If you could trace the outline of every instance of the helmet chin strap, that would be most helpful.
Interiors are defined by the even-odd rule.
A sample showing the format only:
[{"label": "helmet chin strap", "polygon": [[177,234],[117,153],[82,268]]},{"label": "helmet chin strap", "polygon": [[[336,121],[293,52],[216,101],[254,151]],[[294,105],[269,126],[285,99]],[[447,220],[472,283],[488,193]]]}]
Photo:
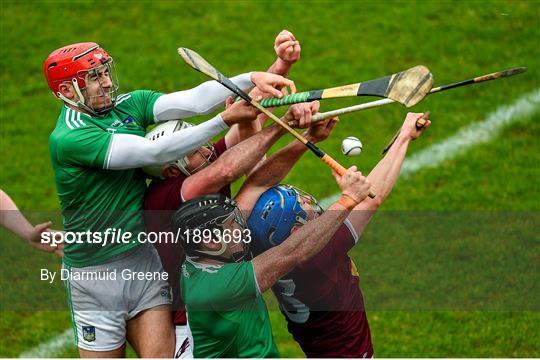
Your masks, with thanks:
[{"label": "helmet chin strap", "polygon": [[220,249],[215,251],[203,250],[197,250],[197,252],[207,255],[214,256],[219,256],[223,254],[227,249],[227,244],[220,242]]},{"label": "helmet chin strap", "polygon": [[233,253],[230,257],[220,256],[228,249],[228,245],[224,243],[220,242],[221,248],[215,251],[199,250],[195,250],[194,252],[202,255],[198,257],[202,257],[215,260],[227,263],[239,262],[243,261],[246,257],[246,252],[244,251]]},{"label": "helmet chin strap", "polygon": [[96,116],[101,116],[96,111],[85,104],[85,100],[80,89],[76,78],[72,78],[72,84],[77,95],[78,99],[78,101],[74,101],[70,99],[67,98],[59,92],[57,92],[57,97],[59,98],[65,102],[75,107],[80,108],[89,112],[93,115]]}]

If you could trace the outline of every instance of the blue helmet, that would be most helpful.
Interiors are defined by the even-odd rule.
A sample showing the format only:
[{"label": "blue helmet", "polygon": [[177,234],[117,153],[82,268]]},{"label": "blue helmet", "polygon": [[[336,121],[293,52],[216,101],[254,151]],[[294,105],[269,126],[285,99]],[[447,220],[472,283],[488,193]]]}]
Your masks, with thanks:
[{"label": "blue helmet", "polygon": [[288,185],[279,185],[269,189],[261,195],[254,207],[248,220],[248,226],[251,232],[252,246],[255,255],[262,253],[272,247],[280,244],[289,236],[292,229],[295,225],[304,224],[307,220],[307,213],[302,207],[299,200],[300,192],[295,188]]}]

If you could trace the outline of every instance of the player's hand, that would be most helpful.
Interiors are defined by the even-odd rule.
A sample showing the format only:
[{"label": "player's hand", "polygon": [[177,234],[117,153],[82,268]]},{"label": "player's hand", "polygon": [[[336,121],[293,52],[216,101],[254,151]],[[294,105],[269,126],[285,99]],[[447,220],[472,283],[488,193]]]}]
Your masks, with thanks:
[{"label": "player's hand", "polygon": [[229,109],[234,103],[234,98],[231,96],[230,96],[226,99],[225,104],[225,109]]},{"label": "player's hand", "polygon": [[431,125],[431,122],[428,118],[422,126],[421,122],[417,123],[420,118],[425,114],[423,113],[408,113],[401,128],[400,132],[400,136],[404,136],[408,139],[413,140],[419,137],[423,132],[427,128]]},{"label": "player's hand", "polygon": [[362,202],[368,195],[371,185],[367,178],[360,173],[355,166],[351,166],[342,177],[333,170],[333,174],[335,178],[337,183],[341,190],[343,195],[346,195],[350,197],[358,203]]},{"label": "player's hand", "polygon": [[36,225],[27,239],[28,243],[33,247],[42,251],[53,253],[62,258],[63,254],[64,245],[65,244],[61,243],[56,246],[52,246],[51,243],[41,243],[41,237],[43,233],[50,233],[49,239],[53,237],[58,238],[63,231],[49,229],[53,222],[49,221],[44,223]]},{"label": "player's hand", "polygon": [[279,98],[283,97],[282,89],[289,87],[292,93],[296,93],[296,87],[293,81],[285,78],[279,75],[269,73],[265,72],[254,72],[251,76],[251,80],[256,86],[263,94],[268,95]]},{"label": "player's hand", "polygon": [[301,49],[300,43],[296,39],[292,33],[287,30],[282,30],[276,37],[274,45],[274,49],[278,59],[282,61],[290,66],[296,62],[300,59]]},{"label": "player's hand", "polygon": [[229,126],[237,123],[248,122],[255,120],[259,113],[259,110],[254,107],[250,104],[243,100],[230,104],[225,111],[220,114],[224,122]]},{"label": "player's hand", "polygon": [[283,121],[293,127],[300,128],[306,128],[311,126],[311,121],[312,115],[319,111],[320,104],[317,100],[309,103],[305,103],[295,104],[290,107],[282,118]]},{"label": "player's hand", "polygon": [[339,120],[338,116],[333,118],[327,119],[323,121],[314,122],[305,133],[304,135],[307,139],[313,143],[317,143],[327,139],[335,127]]}]

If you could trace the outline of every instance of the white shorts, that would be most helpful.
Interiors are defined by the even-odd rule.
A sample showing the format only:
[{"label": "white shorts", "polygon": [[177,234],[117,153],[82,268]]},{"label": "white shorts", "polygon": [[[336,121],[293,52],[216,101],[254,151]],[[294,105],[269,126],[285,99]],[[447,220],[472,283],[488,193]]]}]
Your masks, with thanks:
[{"label": "white shorts", "polygon": [[[162,305],[171,305],[170,285],[159,273],[164,273],[160,259],[154,247],[148,244],[143,244],[135,249],[120,255],[103,264],[80,268],[74,268],[63,265],[62,271],[71,313],[71,321],[74,332],[76,346],[85,350],[96,351],[111,351],[119,348],[126,342],[126,323],[142,311]],[[151,280],[145,279],[133,279],[133,272],[140,274],[150,274],[154,276]]]},{"label": "white shorts", "polygon": [[186,325],[176,325],[175,328],[176,341],[175,350],[175,358],[193,358],[193,351],[192,344],[190,339],[191,337],[189,327]]}]

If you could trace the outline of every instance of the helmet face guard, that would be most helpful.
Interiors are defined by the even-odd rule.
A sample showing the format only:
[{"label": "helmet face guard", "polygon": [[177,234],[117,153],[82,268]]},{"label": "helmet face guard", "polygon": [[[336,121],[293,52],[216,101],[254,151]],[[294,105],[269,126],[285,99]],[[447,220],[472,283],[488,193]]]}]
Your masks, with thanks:
[{"label": "helmet face guard", "polygon": [[[247,229],[245,221],[241,212],[234,201],[221,194],[211,194],[190,200],[182,204],[172,217],[172,226],[175,232],[179,233],[182,241],[181,244],[187,255],[192,258],[204,258],[218,260],[224,262],[240,262],[250,258],[250,250],[249,243],[243,242],[242,251],[233,252],[229,257],[223,255],[228,248],[231,241],[226,241],[226,232],[229,231],[239,230],[243,235],[243,230]],[[201,249],[201,243],[208,243],[213,242],[220,245],[219,249],[214,251]]]},{"label": "helmet face guard", "polygon": [[[80,100],[83,106],[94,115],[103,115],[108,113],[114,106],[118,95],[119,85],[117,74],[115,68],[113,59],[111,58],[108,62],[100,66],[88,70],[78,71],[77,76],[78,82],[73,81],[76,93],[81,78],[86,86],[79,89],[83,96]],[[87,89],[90,82],[97,84],[97,93],[89,96]],[[110,81],[110,86],[105,83]]]},{"label": "helmet face guard", "polygon": [[288,185],[296,191],[298,195],[298,202],[303,205],[304,210],[306,210],[306,205],[309,207],[307,211],[313,211],[317,216],[308,216],[308,218],[313,218],[322,215],[324,210],[316,198],[312,195],[308,193],[303,190],[293,186]]},{"label": "helmet face guard", "polygon": [[199,250],[196,253],[203,254],[207,257],[215,258],[216,255],[220,258],[216,259],[226,262],[240,262],[248,259],[248,256],[250,248],[248,243],[244,243],[243,250],[232,253],[229,259],[221,256],[228,248],[229,244],[225,238],[226,230],[237,229],[241,231],[247,229],[246,223],[239,209],[236,206],[229,214],[225,214],[200,225],[195,229],[199,229],[203,234],[205,229],[211,236],[205,240],[221,244],[221,248],[217,251]]},{"label": "helmet face guard", "polygon": [[[176,166],[187,176],[193,175],[195,173],[201,170],[217,159],[217,154],[215,148],[211,143],[207,143],[207,144],[197,149],[192,153],[180,160],[178,160],[173,164]],[[188,168],[190,162],[189,158],[196,153],[204,160],[198,166],[190,170]],[[207,149],[206,155],[202,149],[203,148]]]},{"label": "helmet face guard", "polygon": [[[185,176],[189,176],[204,168],[217,158],[217,154],[215,148],[211,143],[207,143],[204,147],[208,150],[205,154],[201,148],[196,149],[191,153],[168,164],[163,164],[151,166],[143,168],[144,172],[149,175],[156,178],[164,178],[162,168],[164,165],[173,166],[182,172]],[[191,123],[179,120],[171,120],[157,126],[146,134],[145,138],[154,141],[161,137],[195,126]],[[203,160],[201,164],[191,171],[188,169],[190,161],[190,157],[195,153],[199,153]]]}]

